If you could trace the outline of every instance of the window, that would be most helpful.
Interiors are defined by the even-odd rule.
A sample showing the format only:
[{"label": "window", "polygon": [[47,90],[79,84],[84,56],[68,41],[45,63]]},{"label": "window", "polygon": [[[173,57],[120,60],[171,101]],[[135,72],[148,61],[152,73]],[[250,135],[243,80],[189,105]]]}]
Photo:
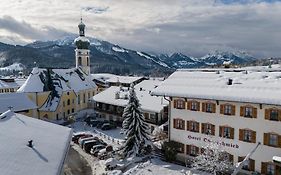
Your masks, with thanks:
[{"label": "window", "polygon": [[212,110],[213,104],[209,103],[207,103],[206,106],[206,112],[213,112],[213,108]]},{"label": "window", "polygon": [[268,172],[266,174],[270,175],[274,175],[275,173],[275,165],[271,164],[267,164],[266,171]]},{"label": "window", "polygon": [[177,99],[179,100],[174,100],[174,108],[181,109],[185,109],[185,101],[181,99]]},{"label": "window", "polygon": [[281,111],[280,110],[275,108],[270,108],[272,109],[265,109],[265,119],[274,121],[278,121],[281,120],[281,116],[279,115],[281,115]]},{"label": "window", "polygon": [[225,105],[224,110],[224,114],[227,115],[231,115],[232,113],[232,106],[230,105]]},{"label": "window", "polygon": [[193,145],[186,145],[186,154],[192,156],[197,156],[199,152],[199,148]]},{"label": "window", "polygon": [[208,123],[202,123],[202,131],[200,131],[204,134],[211,135],[215,135],[215,125]]},{"label": "window", "polygon": [[251,118],[253,115],[253,108],[251,107],[245,107],[245,117],[247,117]]},{"label": "window", "polygon": [[228,138],[230,138],[230,128],[229,127],[225,127],[223,131],[223,137]]},{"label": "window", "polygon": [[185,121],[181,119],[175,119],[173,120],[174,122],[174,128],[184,130],[185,128]]},{"label": "window", "polygon": [[276,134],[270,134],[269,137],[269,145],[273,146],[277,146],[278,144],[278,135]]},{"label": "window", "polygon": [[252,132],[249,130],[244,130],[244,141],[251,142],[252,138]]},{"label": "window", "polygon": [[198,102],[194,101],[192,101],[191,104],[191,110],[197,111],[198,109]]},{"label": "window", "polygon": [[270,120],[278,121],[278,110],[276,109],[272,109],[270,112]]},{"label": "window", "polygon": [[281,147],[281,136],[277,134],[273,133],[264,133],[264,145],[266,145],[274,147]]},{"label": "window", "polygon": [[234,128],[226,126],[220,126],[219,129],[219,136],[225,138],[234,139]]},{"label": "window", "polygon": [[199,123],[195,121],[187,121],[187,130],[193,132],[199,132]]}]

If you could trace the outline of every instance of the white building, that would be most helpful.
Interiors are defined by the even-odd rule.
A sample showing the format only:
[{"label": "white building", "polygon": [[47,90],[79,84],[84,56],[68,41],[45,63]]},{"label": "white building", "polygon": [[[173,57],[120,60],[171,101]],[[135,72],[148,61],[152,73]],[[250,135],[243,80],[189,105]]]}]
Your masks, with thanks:
[{"label": "white building", "polygon": [[271,161],[273,156],[281,156],[281,72],[258,72],[237,70],[239,72],[213,71],[210,70],[200,71],[179,70],[174,73],[157,88],[152,93],[153,95],[170,97],[169,112],[169,139],[180,143],[181,149],[179,150],[178,159],[185,161],[199,154],[202,147],[211,141],[216,142],[229,154],[229,159],[235,163],[241,161],[260,141],[261,145],[252,156],[248,165],[243,168],[249,171],[258,171],[267,174],[280,172],[281,167]]},{"label": "white building", "polygon": [[[151,91],[157,87],[157,86],[163,82],[163,81],[155,79],[149,80],[144,80],[135,86],[135,91],[138,98],[141,106],[141,110],[143,111],[146,122],[150,125],[152,131],[154,130],[155,126],[160,125],[166,122],[168,118],[167,119],[167,114],[165,110],[168,104],[168,102],[162,97],[156,97],[150,95]],[[128,103],[129,91],[129,87],[112,86],[102,92],[101,92],[93,97],[94,108],[98,112],[100,116],[108,120],[116,121],[120,123],[123,121],[122,116],[123,111],[125,107]]]},{"label": "white building", "polygon": [[0,166],[1,174],[6,175],[61,175],[65,158],[66,158],[70,144],[72,133],[70,128],[65,127],[47,122],[11,112],[10,110],[0,115],[0,131],[1,135],[0,140]]}]

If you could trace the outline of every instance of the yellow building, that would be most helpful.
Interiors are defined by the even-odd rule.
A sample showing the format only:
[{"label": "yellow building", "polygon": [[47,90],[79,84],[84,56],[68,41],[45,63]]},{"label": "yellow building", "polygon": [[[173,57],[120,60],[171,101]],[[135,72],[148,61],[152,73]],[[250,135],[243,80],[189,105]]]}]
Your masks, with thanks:
[{"label": "yellow building", "polygon": [[88,104],[88,100],[94,95],[96,91],[96,87],[95,83],[91,80],[90,76],[86,75],[80,68],[64,69],[38,68],[34,68],[24,85],[17,91],[20,92],[26,93],[29,97],[38,107],[38,118],[48,120],[59,120],[64,119],[74,113],[83,109],[87,108]]},{"label": "yellow building", "polygon": [[17,92],[22,92],[27,93],[30,99],[35,102],[38,107],[38,118],[46,120],[58,120],[65,119],[69,116],[79,111],[88,107],[88,102],[90,98],[94,96],[97,90],[97,86],[92,80],[90,72],[90,61],[89,57],[90,53],[89,47],[91,42],[85,37],[85,24],[81,21],[78,26],[79,30],[79,37],[75,39],[76,48],[75,50],[76,68],[64,69],[40,68],[34,68],[26,81]]}]

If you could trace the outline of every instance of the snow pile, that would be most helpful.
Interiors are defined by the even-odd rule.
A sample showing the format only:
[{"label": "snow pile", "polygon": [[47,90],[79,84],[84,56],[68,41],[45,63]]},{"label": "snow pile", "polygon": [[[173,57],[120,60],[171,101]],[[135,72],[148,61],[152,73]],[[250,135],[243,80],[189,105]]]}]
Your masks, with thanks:
[{"label": "snow pile", "polygon": [[5,71],[3,70],[8,71],[21,71],[25,69],[25,66],[23,64],[19,63],[13,63],[13,64],[6,67],[2,67],[1,66],[0,71]]}]

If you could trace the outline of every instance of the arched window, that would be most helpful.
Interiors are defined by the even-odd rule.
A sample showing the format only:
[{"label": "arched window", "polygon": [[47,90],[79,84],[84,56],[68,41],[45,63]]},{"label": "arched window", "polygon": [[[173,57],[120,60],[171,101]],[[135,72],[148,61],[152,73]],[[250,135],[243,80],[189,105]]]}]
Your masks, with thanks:
[{"label": "arched window", "polygon": [[80,57],[78,57],[78,66],[81,66],[82,64],[82,58]]}]

